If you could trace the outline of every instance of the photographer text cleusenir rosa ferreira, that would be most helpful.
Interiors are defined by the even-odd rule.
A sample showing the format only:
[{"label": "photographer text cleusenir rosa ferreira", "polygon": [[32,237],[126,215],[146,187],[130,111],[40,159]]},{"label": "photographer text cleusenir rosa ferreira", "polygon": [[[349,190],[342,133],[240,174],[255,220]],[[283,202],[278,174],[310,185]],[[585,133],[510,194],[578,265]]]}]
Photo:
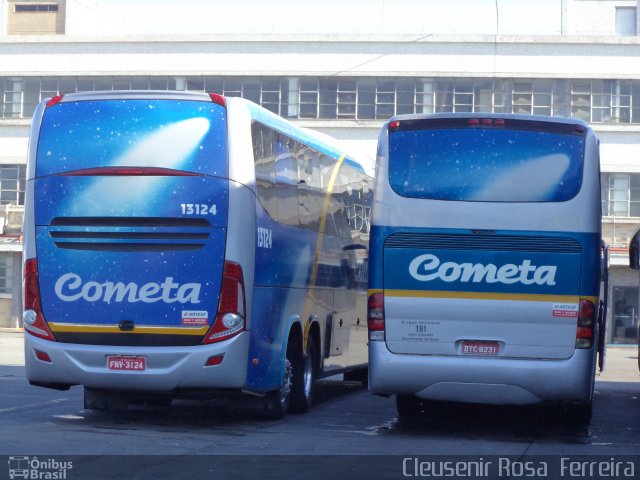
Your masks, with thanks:
[{"label": "photographer text cleusenir rosa ferreira", "polygon": [[418,457],[404,457],[402,464],[402,472],[404,477],[449,478],[478,478],[496,476],[507,478],[543,478],[552,474],[570,478],[635,478],[636,466],[634,461],[624,460],[618,460],[614,458],[593,460],[575,459],[568,457],[560,457],[556,460],[516,459],[505,457],[490,460],[486,460],[482,457],[472,460],[452,460],[422,459]]}]

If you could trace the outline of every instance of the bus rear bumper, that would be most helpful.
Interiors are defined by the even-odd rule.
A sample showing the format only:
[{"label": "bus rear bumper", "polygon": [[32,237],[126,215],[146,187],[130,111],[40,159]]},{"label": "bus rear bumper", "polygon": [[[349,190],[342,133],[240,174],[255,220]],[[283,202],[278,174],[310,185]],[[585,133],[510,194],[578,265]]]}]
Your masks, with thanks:
[{"label": "bus rear bumper", "polygon": [[[243,388],[246,378],[249,338],[249,332],[244,332],[228,341],[206,345],[175,347],[144,347],[88,345],[53,342],[41,339],[25,333],[25,368],[27,378],[32,384],[57,388],[73,385],[82,385],[86,387],[99,389],[171,392],[181,389],[200,388]],[[130,357],[144,357],[146,370],[140,371],[110,370],[106,361],[109,356]],[[222,355],[222,361],[219,365],[206,366],[208,359]],[[36,355],[37,351],[45,353],[51,362],[40,360]]]},{"label": "bus rear bumper", "polygon": [[369,345],[369,390],[377,394],[412,394],[424,399],[473,403],[498,404],[534,404],[544,402],[591,403],[594,378],[594,350],[576,350],[572,358],[557,360],[497,358],[484,358],[464,356],[438,356],[403,354],[395,354],[389,351],[384,342],[372,341]]}]

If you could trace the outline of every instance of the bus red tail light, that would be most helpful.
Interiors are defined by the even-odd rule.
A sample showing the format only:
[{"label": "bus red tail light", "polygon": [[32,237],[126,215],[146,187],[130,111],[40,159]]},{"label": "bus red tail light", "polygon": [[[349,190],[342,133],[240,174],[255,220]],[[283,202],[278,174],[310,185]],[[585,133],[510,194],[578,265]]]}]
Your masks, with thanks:
[{"label": "bus red tail light", "polygon": [[593,344],[594,332],[596,309],[594,303],[588,300],[582,299],[581,298],[579,306],[579,313],[577,325],[576,340],[576,349],[587,349],[591,348]]},{"label": "bus red tail light", "polygon": [[379,341],[384,340],[385,321],[384,304],[384,294],[381,292],[371,294],[368,298],[368,321],[369,339],[373,341]]},{"label": "bus red tail light", "polygon": [[225,262],[217,315],[213,324],[202,343],[207,344],[223,341],[233,337],[245,330],[246,307],[244,282],[242,269],[240,265],[234,262],[226,261]]},{"label": "bus red tail light", "polygon": [[41,308],[41,299],[39,285],[37,259],[33,258],[25,261],[24,292],[24,305],[23,322],[25,331],[37,337],[55,342],[55,338],[45,320]]}]

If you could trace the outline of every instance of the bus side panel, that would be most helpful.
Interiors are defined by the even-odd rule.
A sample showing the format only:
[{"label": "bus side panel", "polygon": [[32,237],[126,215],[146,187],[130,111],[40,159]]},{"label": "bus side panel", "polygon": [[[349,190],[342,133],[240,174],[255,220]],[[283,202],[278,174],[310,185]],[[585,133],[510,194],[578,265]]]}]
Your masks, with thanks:
[{"label": "bus side panel", "polygon": [[251,326],[247,376],[245,388],[252,391],[265,392],[278,388],[281,376],[283,354],[284,334],[286,326],[286,312],[287,290],[279,288],[255,287],[253,294],[253,315]]}]

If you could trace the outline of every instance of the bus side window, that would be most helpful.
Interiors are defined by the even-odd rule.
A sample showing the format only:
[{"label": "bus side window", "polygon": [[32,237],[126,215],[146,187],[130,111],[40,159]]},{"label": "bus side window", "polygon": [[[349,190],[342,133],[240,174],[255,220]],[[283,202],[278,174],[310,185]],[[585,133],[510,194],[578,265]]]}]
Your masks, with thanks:
[{"label": "bus side window", "polygon": [[258,123],[252,124],[252,137],[254,156],[256,179],[256,192],[260,203],[267,212],[273,219],[277,219],[277,204],[275,174],[274,131]]},{"label": "bus side window", "polygon": [[321,185],[321,180],[318,161],[319,157],[319,153],[308,147],[304,147],[298,154],[298,167],[299,175],[298,190],[299,216],[300,226],[308,230],[319,231],[320,225],[320,220],[324,197]]},{"label": "bus side window", "polygon": [[298,202],[297,193],[298,173],[295,148],[297,143],[289,138],[279,133],[275,133],[276,172],[277,208],[277,221],[285,224],[299,226]]}]

